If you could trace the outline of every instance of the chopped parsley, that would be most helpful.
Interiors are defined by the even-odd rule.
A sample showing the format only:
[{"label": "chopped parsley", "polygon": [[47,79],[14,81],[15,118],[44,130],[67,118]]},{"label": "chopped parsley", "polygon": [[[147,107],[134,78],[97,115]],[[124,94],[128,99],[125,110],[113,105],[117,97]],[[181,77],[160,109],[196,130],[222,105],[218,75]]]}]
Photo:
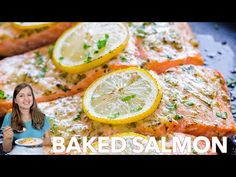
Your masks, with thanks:
[{"label": "chopped parsley", "polygon": [[64,60],[64,57],[60,56],[62,57],[59,57],[60,62],[61,61]]},{"label": "chopped parsley", "polygon": [[196,103],[191,100],[184,100],[183,103],[186,107],[189,107],[195,105],[195,104]]},{"label": "chopped parsley", "polygon": [[45,65],[42,69],[42,72],[46,73],[48,71],[48,67],[46,66]]},{"label": "chopped parsley", "polygon": [[76,118],[73,119],[73,121],[76,121],[81,119],[81,117],[79,113],[76,117]]},{"label": "chopped parsley", "polygon": [[218,112],[217,111],[216,116],[220,118],[225,119],[227,118],[227,113],[225,112]]},{"label": "chopped parsley", "polygon": [[138,111],[142,110],[142,107],[138,107],[137,110]]},{"label": "chopped parsley", "polygon": [[86,78],[86,74],[78,74],[78,76],[77,77],[79,81],[84,80],[82,79]]},{"label": "chopped parsley", "polygon": [[142,110],[143,108],[144,107],[139,107],[133,110],[132,111],[132,112],[136,112]]},{"label": "chopped parsley", "polygon": [[91,62],[92,57],[91,57],[90,53],[87,53],[85,56],[84,63],[88,63]]},{"label": "chopped parsley", "polygon": [[57,87],[63,91],[66,92],[70,90],[67,86],[64,86],[60,84],[56,84]]},{"label": "chopped parsley", "polygon": [[127,62],[129,60],[125,57],[122,56],[120,57],[122,62]]},{"label": "chopped parsley", "polygon": [[84,42],[83,48],[86,50],[92,46],[90,45],[89,45],[85,43]]},{"label": "chopped parsley", "polygon": [[48,49],[48,55],[51,59],[53,53],[54,45],[51,45]]},{"label": "chopped parsley", "polygon": [[48,67],[46,66],[44,66],[41,70],[41,71],[38,76],[39,77],[45,77],[46,72],[48,71]]},{"label": "chopped parsley", "polygon": [[96,50],[95,49],[94,54],[96,54],[100,51]]},{"label": "chopped parsley", "polygon": [[145,37],[146,33],[144,30],[144,29],[143,25],[142,27],[138,27],[136,30],[136,36],[143,38]]},{"label": "chopped parsley", "polygon": [[137,31],[138,33],[145,34],[144,30],[142,28],[138,28]]},{"label": "chopped parsley", "polygon": [[60,75],[60,77],[65,78],[67,78],[65,77],[69,74],[66,72],[62,72]]},{"label": "chopped parsley", "polygon": [[113,119],[111,118],[116,118],[120,116],[120,115],[119,111],[118,113],[112,114],[107,117],[110,118]]},{"label": "chopped parsley", "polygon": [[97,47],[99,50],[105,47],[109,38],[109,35],[107,34],[105,34],[105,38],[104,39],[100,39],[97,43]]},{"label": "chopped parsley", "polygon": [[180,114],[176,114],[174,117],[175,120],[178,120],[183,118],[183,115]]},{"label": "chopped parsley", "polygon": [[191,73],[195,71],[195,70],[194,66],[190,65],[191,66],[187,66],[181,67],[182,71],[186,72],[185,71],[188,73]]},{"label": "chopped parsley", "polygon": [[172,104],[170,103],[166,105],[166,108],[171,111],[173,111],[177,110],[177,104]]},{"label": "chopped parsley", "polygon": [[136,97],[135,93],[134,95],[132,95],[121,98],[122,101],[126,102],[131,100],[131,99]]},{"label": "chopped parsley", "polygon": [[81,119],[81,115],[83,112],[83,111],[80,107],[78,110],[78,115],[72,120],[76,121]]},{"label": "chopped parsley", "polygon": [[58,130],[58,125],[57,127],[56,122],[53,118],[49,118],[49,123],[51,127],[50,130],[53,134],[56,134]]},{"label": "chopped parsley", "polygon": [[166,58],[170,60],[174,58],[172,56],[167,54],[166,57]]},{"label": "chopped parsley", "polygon": [[35,54],[36,62],[37,65],[41,65],[43,62],[43,58],[39,51],[35,51],[34,54]]}]

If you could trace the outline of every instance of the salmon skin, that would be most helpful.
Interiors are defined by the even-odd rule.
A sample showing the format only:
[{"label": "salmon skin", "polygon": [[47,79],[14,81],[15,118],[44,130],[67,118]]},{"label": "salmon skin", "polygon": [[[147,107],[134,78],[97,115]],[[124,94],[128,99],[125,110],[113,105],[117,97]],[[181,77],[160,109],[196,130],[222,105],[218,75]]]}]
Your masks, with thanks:
[{"label": "salmon skin", "polygon": [[21,54],[40,47],[51,44],[57,40],[58,38],[62,33],[73,25],[73,23],[67,22],[58,22],[54,24],[47,27],[45,27],[38,29],[34,29],[26,30],[18,29],[12,24],[14,23],[4,23],[0,24],[0,57],[6,57]]}]

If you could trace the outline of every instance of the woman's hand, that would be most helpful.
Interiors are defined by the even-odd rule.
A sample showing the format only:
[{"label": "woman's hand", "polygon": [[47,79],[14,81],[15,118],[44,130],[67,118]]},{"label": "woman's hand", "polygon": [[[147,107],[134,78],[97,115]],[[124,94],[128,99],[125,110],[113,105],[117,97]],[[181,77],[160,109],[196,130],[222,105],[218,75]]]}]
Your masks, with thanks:
[{"label": "woman's hand", "polygon": [[8,152],[10,152],[12,148],[13,136],[14,136],[13,129],[9,126],[8,126],[4,128],[3,133],[3,151]]},{"label": "woman's hand", "polygon": [[14,136],[13,129],[9,126],[8,126],[4,128],[3,133],[3,139],[9,140],[13,140],[13,134]]},{"label": "woman's hand", "polygon": [[43,141],[44,139],[43,144],[45,146],[50,146],[51,144],[51,135],[50,131],[46,131],[44,137]]}]

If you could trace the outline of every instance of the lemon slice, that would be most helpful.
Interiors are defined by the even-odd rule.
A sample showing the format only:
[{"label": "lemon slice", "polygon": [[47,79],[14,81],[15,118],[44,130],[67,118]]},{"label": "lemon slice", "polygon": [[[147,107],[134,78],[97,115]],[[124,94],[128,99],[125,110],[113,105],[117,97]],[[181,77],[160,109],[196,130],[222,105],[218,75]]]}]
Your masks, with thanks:
[{"label": "lemon slice", "polygon": [[[106,141],[102,141],[109,145],[103,149],[108,152],[99,152],[99,146],[98,141],[92,144],[93,148],[97,151],[95,152],[91,152],[89,149],[87,152],[88,155],[102,155],[106,154],[107,155],[112,154],[110,155],[119,154],[127,155],[136,154],[158,154],[157,152],[153,150],[149,150],[148,152],[135,152],[135,150],[139,150],[140,147],[137,146],[134,141],[134,138],[139,137],[141,137],[140,138],[136,140],[139,144],[142,144],[144,148],[148,145],[149,137],[144,135],[132,132],[128,132],[126,133],[114,134],[113,136],[109,137],[110,138]],[[125,142],[125,146],[123,145],[125,147],[124,150],[120,152],[114,151],[113,153],[112,148],[112,138],[114,137],[121,137]],[[115,147],[115,149],[122,149],[122,145],[121,141],[118,141],[114,143]],[[158,142],[157,145],[158,146],[159,146]],[[146,149],[143,149],[143,150],[144,151]]]},{"label": "lemon slice", "polygon": [[14,22],[13,24],[16,28],[23,29],[36,29],[52,25],[54,22]]},{"label": "lemon slice", "polygon": [[53,53],[53,61],[56,66],[60,69],[67,72],[72,73],[76,73],[83,72],[100,65],[108,61],[112,58],[117,55],[126,47],[128,40],[129,36],[127,26],[122,23],[79,23],[68,30],[60,37],[56,43]]},{"label": "lemon slice", "polygon": [[160,86],[155,78],[147,71],[142,69],[132,67],[127,69],[118,70],[108,74],[100,78],[90,85],[86,91],[83,100],[83,109],[87,116],[92,119],[103,123],[114,124],[124,124],[134,122],[142,119],[146,117],[154,112],[158,106],[162,97],[162,91]]}]

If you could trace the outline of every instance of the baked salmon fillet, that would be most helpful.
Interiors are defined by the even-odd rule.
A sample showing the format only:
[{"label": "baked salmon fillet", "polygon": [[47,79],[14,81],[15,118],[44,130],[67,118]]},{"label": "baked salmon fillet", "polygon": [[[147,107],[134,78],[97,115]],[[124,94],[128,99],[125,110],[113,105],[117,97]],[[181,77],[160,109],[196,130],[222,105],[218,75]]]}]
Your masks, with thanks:
[{"label": "baked salmon fillet", "polygon": [[137,50],[134,44],[131,39],[127,47],[116,59],[112,60],[106,64],[82,73],[75,74],[71,74],[62,71],[56,68],[56,67],[52,62],[52,54],[53,46],[47,46],[24,54],[6,58],[0,61],[0,90],[1,94],[0,99],[0,116],[7,112],[11,107],[12,103],[12,97],[14,89],[16,85],[23,82],[28,83],[33,87],[36,99],[39,102],[43,102],[58,99],[56,98],[64,97],[75,94],[84,90],[95,80],[105,74],[109,72],[114,70],[132,66],[139,66],[143,63],[140,58],[136,57]]},{"label": "baked salmon fillet", "polygon": [[186,23],[181,22],[171,23],[162,23],[164,22],[157,23],[131,23],[130,25],[133,33],[136,37],[136,44],[139,50],[141,58],[145,61],[145,66],[149,69],[154,70],[158,73],[162,73],[168,68],[180,65],[186,64],[203,65],[204,61],[200,54],[198,47],[198,43],[195,38],[190,26]]},{"label": "baked salmon fillet", "polygon": [[[114,125],[106,124],[91,120],[83,113],[81,105],[81,99],[80,95],[77,95],[56,100],[51,102],[51,105],[54,101],[55,106],[49,105],[49,103],[40,103],[40,105],[47,104],[50,111],[47,112],[45,107],[41,108],[49,115],[54,114],[59,115],[57,111],[62,112],[62,119],[68,121],[65,125],[70,126],[73,124],[73,120],[78,120],[85,128],[81,134],[81,135],[90,137],[95,136],[109,136],[117,133],[130,132],[135,132],[146,135],[161,137],[173,132],[179,132],[197,136],[205,136],[210,138],[214,136],[220,137],[225,136],[230,136],[236,132],[236,127],[231,112],[228,91],[224,79],[220,73],[214,70],[203,67],[190,65],[186,65],[170,69],[166,73],[159,75],[153,74],[159,82],[163,91],[163,97],[159,106],[153,114],[139,121],[132,123],[120,125]],[[68,109],[71,113],[65,115]],[[69,129],[65,127],[64,131],[69,130]],[[52,116],[57,120],[56,116]],[[74,105],[73,109],[70,107]]]},{"label": "baked salmon fillet", "polygon": [[214,136],[220,137],[225,136],[230,136],[236,132],[236,126],[231,111],[229,94],[227,88],[226,83],[222,75],[218,71],[201,66],[186,65],[183,66],[172,68],[160,75],[155,75],[161,86],[163,91],[163,97],[157,110],[150,116],[136,123],[136,131],[145,134],[157,136],[161,136],[165,134],[169,131],[180,132],[198,136],[202,135],[210,138]]},{"label": "baked salmon fillet", "polygon": [[1,23],[0,26],[0,57],[4,57],[11,56],[24,53],[29,51],[52,43],[56,41],[59,36],[67,29],[72,26],[73,23],[67,22],[58,22],[50,26],[37,29],[28,29],[26,30],[20,29],[14,26],[13,23],[7,22],[5,23]]},{"label": "baked salmon fillet", "polygon": [[[94,136],[96,137],[101,136],[110,136],[119,133],[132,132],[136,129],[130,124],[122,125],[114,125],[102,124],[87,118],[85,114],[83,113],[82,108],[82,99],[81,94],[77,94],[72,96],[62,98],[52,101],[37,104],[38,106],[49,118],[51,126],[51,132],[53,136],[57,136],[65,138],[65,144],[68,145],[71,137],[76,136],[81,144],[81,139],[85,136],[90,138]],[[170,133],[163,135],[167,138],[166,147],[168,149],[173,149],[173,137],[177,137],[181,140],[187,137],[191,137],[192,142],[194,140],[195,136],[182,133]],[[172,154],[179,155],[183,154],[188,155],[201,155],[193,150],[190,152],[182,152],[178,151],[174,153],[173,152],[163,153],[153,153],[159,155],[170,155]],[[55,154],[50,147],[44,147],[45,154]],[[212,155],[217,154],[210,151],[203,154]],[[204,147],[204,144],[200,141],[198,145]],[[73,154],[73,152],[69,152],[68,154]],[[59,153],[61,154],[65,154],[67,153]]]},{"label": "baked salmon fillet", "polygon": [[[136,44],[137,37],[134,30],[135,27],[131,25],[129,29],[130,36],[129,39],[128,44],[124,50],[117,56],[105,64],[96,68],[90,70],[83,73],[75,74],[70,74],[63,72],[56,68],[52,62],[51,57],[53,46],[49,46],[41,48],[37,50],[33,51],[20,55],[6,58],[0,62],[0,91],[5,95],[0,98],[0,115],[4,114],[11,106],[11,96],[16,85],[23,82],[29,83],[33,86],[36,96],[38,102],[48,101],[67,96],[72,95],[87,88],[93,81],[105,74],[111,71],[118,69],[125,68],[133,66],[149,69],[157,70],[149,66],[147,61],[141,57],[139,48]],[[170,62],[175,62],[175,60],[170,60]],[[163,25],[157,25],[156,28]],[[172,25],[168,23],[168,26]]]},{"label": "baked salmon fillet", "polygon": [[71,74],[62,71],[56,68],[56,67],[52,62],[52,57],[53,45],[48,46],[32,51],[28,52],[24,54],[6,58],[0,61],[0,92],[2,93],[0,97],[0,116],[7,112],[7,110],[11,108],[11,104],[13,92],[17,84],[24,82],[29,83],[33,87],[36,98],[38,102],[43,102],[53,100],[58,98],[67,96],[75,94],[82,91],[88,87],[93,81],[105,74],[109,72],[117,69],[126,68],[132,66],[142,66],[142,60],[137,56],[139,55],[137,47],[135,45],[135,39],[132,37],[130,37],[127,47],[115,58],[109,62],[100,66],[85,72],[76,74]]},{"label": "baked salmon fillet", "polygon": [[163,92],[163,97],[157,110],[148,117],[133,123],[122,125],[113,125],[105,124],[94,121],[88,121],[87,124],[89,131],[87,135],[91,136],[102,135],[108,136],[115,133],[127,132],[127,130],[151,136],[160,137],[172,132],[179,132],[199,136],[205,136],[210,138],[214,136],[220,137],[225,136],[230,136],[236,132],[236,126],[231,111],[229,95],[224,78],[218,71],[200,66],[186,65],[169,69],[169,70],[162,74],[158,75],[153,72],[153,74],[161,85]]}]

